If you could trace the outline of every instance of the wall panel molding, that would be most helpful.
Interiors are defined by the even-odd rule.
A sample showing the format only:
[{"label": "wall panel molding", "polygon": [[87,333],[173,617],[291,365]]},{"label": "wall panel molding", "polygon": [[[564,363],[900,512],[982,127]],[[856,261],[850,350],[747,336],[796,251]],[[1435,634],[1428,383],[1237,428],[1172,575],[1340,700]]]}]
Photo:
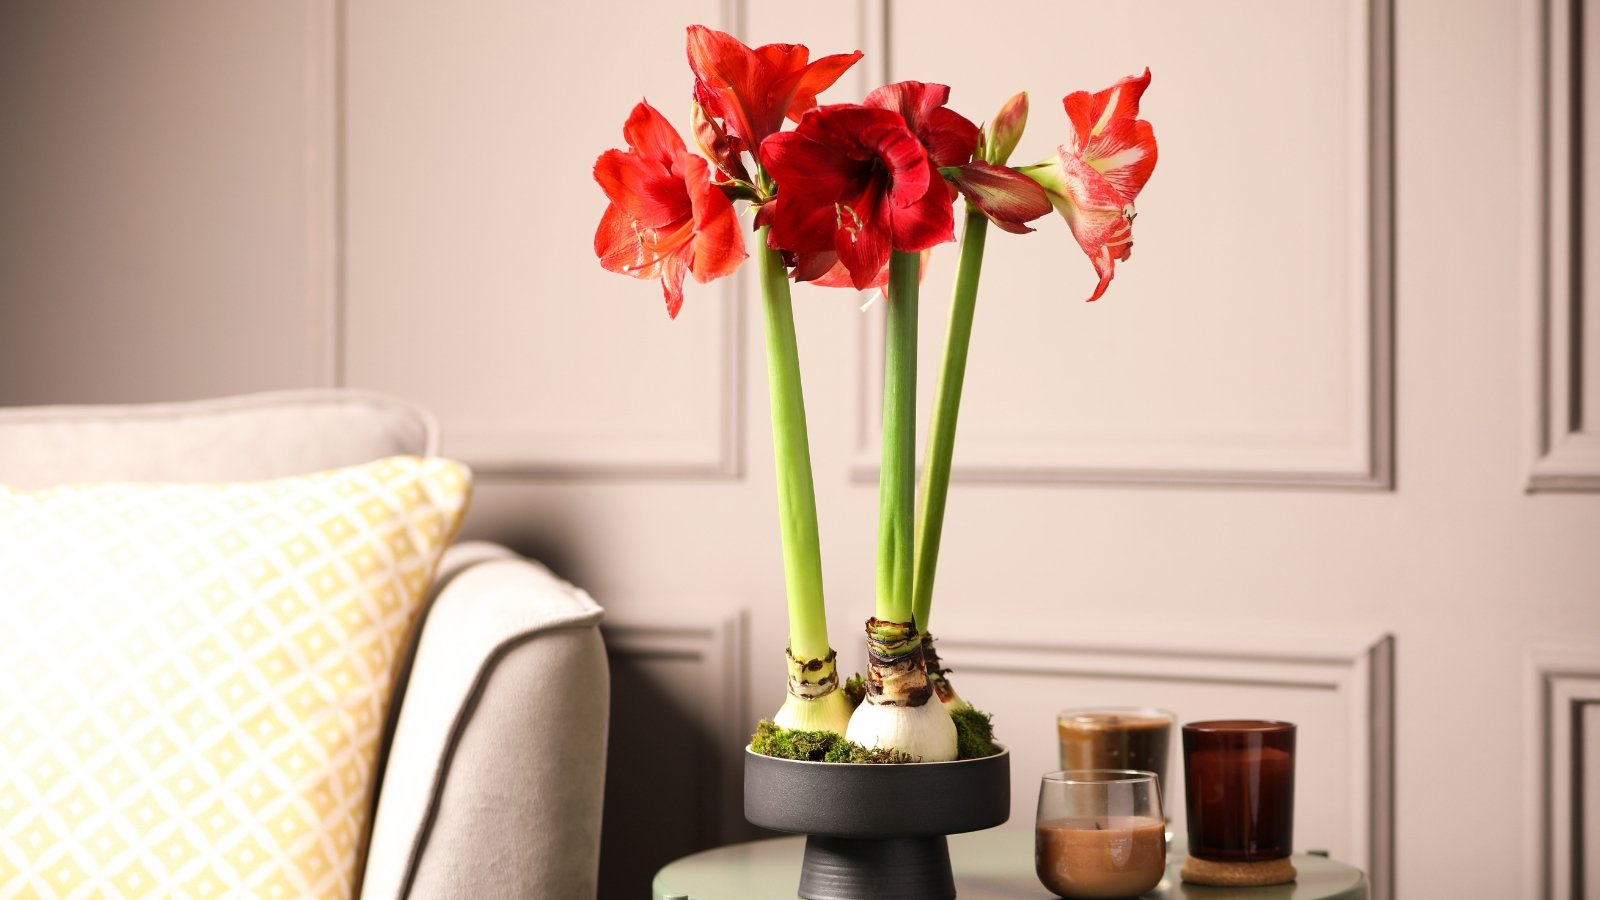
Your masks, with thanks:
[{"label": "wall panel molding", "polygon": [[[1060,679],[1070,677],[1139,682],[1154,685],[1240,686],[1275,690],[1332,692],[1344,710],[1345,722],[1340,749],[1348,779],[1341,792],[1351,800],[1349,824],[1340,857],[1367,872],[1374,900],[1393,900],[1395,860],[1394,723],[1395,642],[1391,635],[1329,634],[1319,629],[1317,634],[1225,635],[1167,629],[1165,633],[1131,640],[1127,635],[1068,643],[1018,644],[1009,640],[939,638],[940,653],[958,680],[981,673],[1039,679],[1030,695],[1053,696]],[[1174,764],[1181,768],[1181,753],[1174,751]]]},{"label": "wall panel molding", "polygon": [[[591,25],[621,12],[621,6],[591,8],[490,3],[459,16],[414,3],[397,10],[376,3],[341,0],[328,15],[338,41],[337,196],[332,208],[340,264],[317,327],[333,334],[321,356],[334,382],[397,393],[431,408],[443,421],[447,451],[485,477],[570,480],[727,479],[742,475],[744,443],[744,306],[749,300],[753,268],[713,284],[689,283],[686,313],[666,332],[659,286],[606,274],[593,259],[588,240],[605,200],[588,176],[596,154],[622,144],[620,126],[638,96],[637,73],[614,68],[586,82],[582,97],[536,89],[555,74],[550,54],[528,54],[526,41],[539,34],[577,34],[570,52],[629,54],[646,71],[664,73],[668,55],[686,90],[690,77],[678,47],[669,55],[659,40],[644,42],[670,21],[680,35],[683,15],[736,30],[747,15],[746,0],[706,0],[698,9],[643,9],[628,37],[601,39]],[[659,84],[649,98],[687,134],[686,109],[670,105]],[[564,120],[569,140],[551,144],[537,120]]]},{"label": "wall panel molding", "polygon": [[312,384],[331,387],[343,386],[343,192],[344,112],[343,71],[345,58],[343,29],[345,1],[303,0],[305,16],[306,144],[304,157],[307,173],[306,185],[307,329],[313,363]]},{"label": "wall panel molding", "polygon": [[[1215,435],[1095,433],[1087,438],[1025,430],[975,440],[969,428],[953,463],[952,478],[965,481],[1026,484],[1055,482],[1109,484],[1267,486],[1293,488],[1390,489],[1393,485],[1393,100],[1392,3],[1388,0],[1348,0],[1351,50],[1343,68],[1354,103],[1348,122],[1352,161],[1345,174],[1352,203],[1344,315],[1355,331],[1342,352],[1343,371],[1338,376],[1351,392],[1337,433],[1312,441],[1244,433]],[[857,437],[851,475],[855,481],[875,482],[881,454],[877,420],[881,394],[881,316],[864,316],[858,356]],[[881,55],[897,78],[909,74],[896,69],[890,49],[901,4],[880,0],[886,13]],[[924,360],[922,379],[936,377]]]},{"label": "wall panel molding", "polygon": [[1600,825],[1600,809],[1589,808],[1596,792],[1587,788],[1600,782],[1600,744],[1595,743],[1594,717],[1600,714],[1600,644],[1583,646],[1545,645],[1531,647],[1526,654],[1527,777],[1526,842],[1524,858],[1528,895],[1557,900],[1583,900],[1594,895],[1600,880],[1600,845],[1588,831]]},{"label": "wall panel molding", "polygon": [[602,632],[612,664],[666,661],[687,665],[689,674],[680,684],[660,687],[670,696],[694,698],[681,709],[694,717],[687,724],[708,738],[711,765],[698,775],[708,779],[694,808],[696,830],[707,846],[743,839],[742,748],[748,743],[752,724],[748,699],[748,612],[741,608],[730,614],[686,614],[669,620],[608,613]]},{"label": "wall panel molding", "polygon": [[1583,0],[1545,0],[1535,32],[1541,41],[1534,58],[1542,60],[1542,95],[1534,106],[1543,114],[1544,194],[1542,287],[1538,292],[1534,449],[1528,483],[1530,491],[1600,491],[1600,376],[1600,352],[1594,345],[1600,310],[1588,261],[1600,244],[1600,204],[1595,203],[1597,173],[1588,172],[1588,160],[1600,160],[1600,144],[1585,135],[1589,125],[1600,120],[1600,78],[1584,66],[1585,52],[1599,31],[1594,13],[1585,14]]},{"label": "wall panel molding", "polygon": [[469,429],[452,429],[449,439],[452,455],[457,455],[481,476],[561,480],[620,480],[733,479],[744,473],[743,352],[743,305],[751,299],[744,274],[724,279],[716,287],[700,286],[698,300],[702,305],[714,298],[718,305],[716,420],[714,432],[687,442],[653,440],[649,436],[597,434],[582,435],[545,433],[533,428],[514,435],[515,450],[508,448],[505,436],[478,434]]}]

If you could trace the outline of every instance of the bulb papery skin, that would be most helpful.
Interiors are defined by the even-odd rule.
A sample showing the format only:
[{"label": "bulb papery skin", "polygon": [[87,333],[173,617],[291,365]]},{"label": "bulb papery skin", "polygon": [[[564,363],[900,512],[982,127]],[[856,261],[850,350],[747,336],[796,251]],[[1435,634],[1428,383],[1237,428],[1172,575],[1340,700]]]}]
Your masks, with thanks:
[{"label": "bulb papery skin", "polygon": [[935,694],[946,709],[952,712],[964,709],[970,708],[970,704],[960,697],[949,678],[942,674],[929,673],[929,680]]},{"label": "bulb papery skin", "polygon": [[[935,694],[948,711],[954,712],[971,706],[958,695],[936,649],[934,636],[930,632],[923,635],[922,648],[929,681]],[[1025,95],[1018,95],[1023,97],[1025,110]]]},{"label": "bulb papery skin", "polygon": [[785,654],[788,675],[786,700],[772,719],[779,727],[790,730],[827,731],[843,734],[853,711],[852,704],[840,688],[836,668],[836,654],[831,648],[826,657],[809,659],[796,657],[786,647]]},{"label": "bulb papery skin", "polygon": [[845,737],[866,747],[898,750],[924,763],[955,760],[958,752],[954,722],[941,702],[932,702],[934,695],[924,663],[922,642],[912,624],[888,622],[874,618],[867,621],[868,647],[867,693],[864,700],[851,718]]}]

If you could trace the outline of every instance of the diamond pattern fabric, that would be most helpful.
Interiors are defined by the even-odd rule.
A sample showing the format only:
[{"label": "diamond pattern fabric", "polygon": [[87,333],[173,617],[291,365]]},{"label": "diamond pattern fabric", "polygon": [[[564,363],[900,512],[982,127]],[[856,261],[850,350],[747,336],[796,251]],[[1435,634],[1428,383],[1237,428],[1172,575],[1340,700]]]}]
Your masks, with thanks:
[{"label": "diamond pattern fabric", "polygon": [[214,485],[85,484],[28,492],[0,488],[0,897],[352,897],[358,884],[382,729],[397,667],[441,552],[454,536],[470,495],[470,472],[450,460],[398,456],[361,466],[268,482]]}]

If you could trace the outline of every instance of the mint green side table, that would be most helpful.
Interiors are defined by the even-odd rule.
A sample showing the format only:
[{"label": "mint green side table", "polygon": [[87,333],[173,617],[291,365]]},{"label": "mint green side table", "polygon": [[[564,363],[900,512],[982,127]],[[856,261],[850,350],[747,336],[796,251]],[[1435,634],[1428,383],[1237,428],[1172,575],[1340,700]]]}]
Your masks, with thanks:
[{"label": "mint green side table", "polygon": [[[670,863],[658,872],[653,883],[653,900],[795,900],[805,839],[797,836],[757,841],[704,851]],[[1000,828],[949,837],[949,850],[960,900],[1048,900],[1055,897],[1038,882],[1034,872],[1034,835],[1031,829]],[[1140,900],[1368,900],[1367,880],[1361,870],[1320,856],[1296,855],[1292,859],[1300,875],[1296,883],[1262,888],[1220,888],[1183,884],[1178,876],[1185,854],[1180,842],[1170,854],[1166,879]]]}]

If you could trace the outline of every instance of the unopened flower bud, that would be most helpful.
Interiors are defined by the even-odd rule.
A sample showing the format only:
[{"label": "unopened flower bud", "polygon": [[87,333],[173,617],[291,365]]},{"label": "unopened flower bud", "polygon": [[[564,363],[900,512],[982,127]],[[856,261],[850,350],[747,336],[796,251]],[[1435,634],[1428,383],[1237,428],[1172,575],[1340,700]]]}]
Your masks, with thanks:
[{"label": "unopened flower bud", "polygon": [[692,122],[695,141],[702,153],[728,178],[748,182],[749,176],[738,151],[720,124],[707,111],[699,101],[692,103]]},{"label": "unopened flower bud", "polygon": [[1004,103],[989,127],[984,155],[987,162],[997,165],[1004,165],[1017,145],[1025,128],[1028,114],[1028,98],[1026,92],[1019,92]]}]

